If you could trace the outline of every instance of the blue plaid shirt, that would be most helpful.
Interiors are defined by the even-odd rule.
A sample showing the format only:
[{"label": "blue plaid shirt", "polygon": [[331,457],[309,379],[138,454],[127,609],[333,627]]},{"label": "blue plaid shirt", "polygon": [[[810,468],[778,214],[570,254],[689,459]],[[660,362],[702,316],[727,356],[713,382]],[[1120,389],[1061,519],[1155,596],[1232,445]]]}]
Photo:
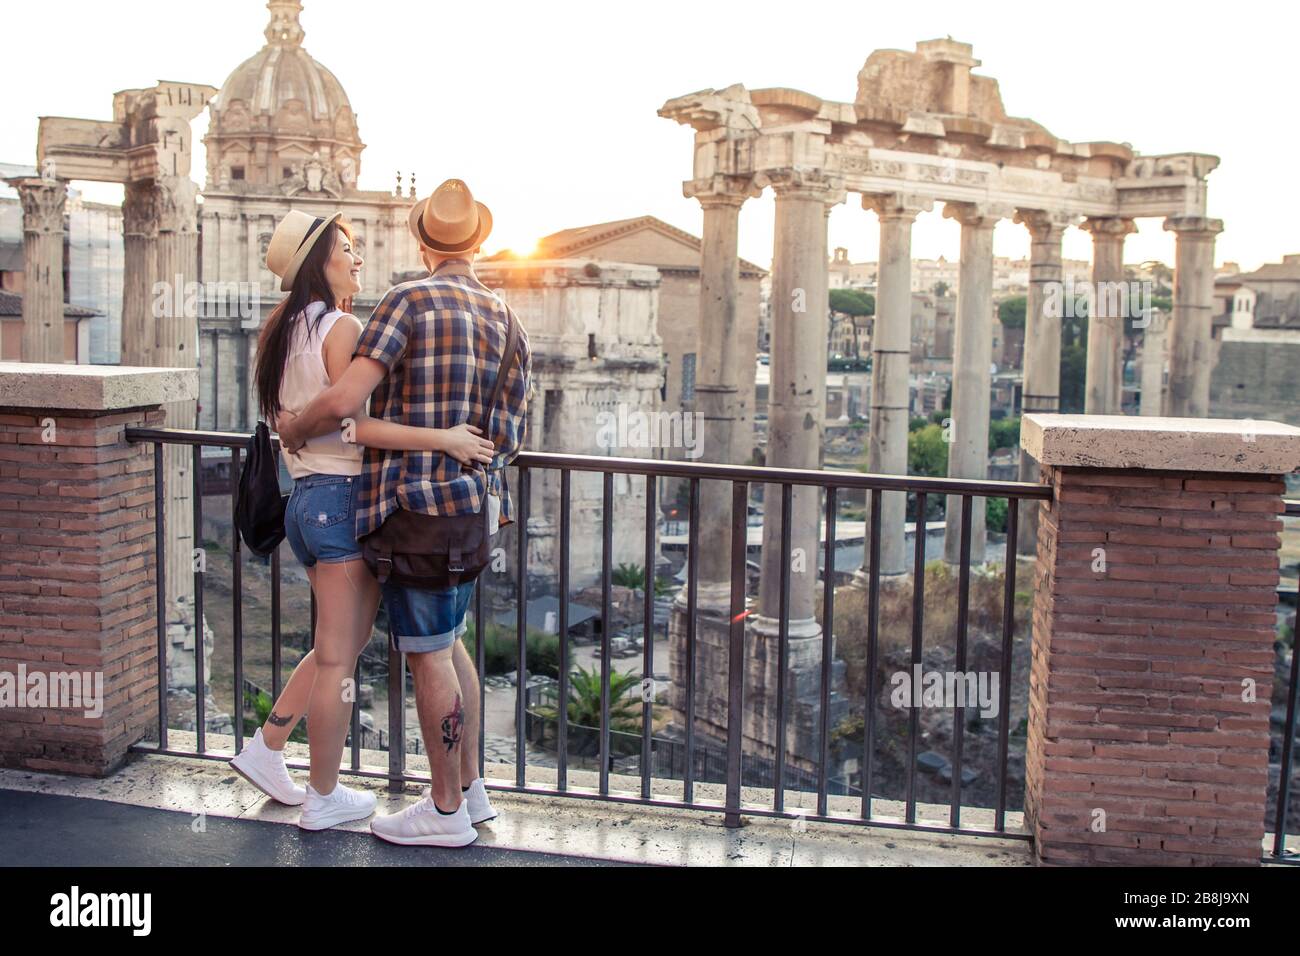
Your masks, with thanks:
[{"label": "blue plaid shirt", "polygon": [[[388,375],[371,396],[370,416],[410,426],[451,428],[463,423],[480,425],[499,371],[507,334],[507,305],[478,280],[466,260],[448,260],[430,277],[396,286],[387,293],[372,314],[353,353],[383,363]],[[531,359],[527,335],[520,324],[517,356],[484,436],[495,445],[495,457],[486,475],[482,466],[463,466],[448,455],[430,451],[396,451],[367,448],[359,489],[356,532],[358,539],[378,529],[396,508],[433,515],[478,514],[488,492],[501,496],[502,524],[513,520],[514,510],[502,470],[520,451],[525,435]]]}]

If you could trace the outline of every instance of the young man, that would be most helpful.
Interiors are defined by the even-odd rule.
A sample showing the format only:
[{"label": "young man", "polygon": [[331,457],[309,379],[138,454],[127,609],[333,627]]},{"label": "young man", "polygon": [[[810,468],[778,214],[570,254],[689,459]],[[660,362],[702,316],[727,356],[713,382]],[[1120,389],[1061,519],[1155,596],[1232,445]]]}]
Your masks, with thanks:
[{"label": "young man", "polygon": [[[448,428],[481,420],[499,373],[507,377],[486,438],[496,449],[490,469],[466,469],[440,453],[368,450],[358,489],[357,538],[375,532],[398,507],[434,516],[488,512],[492,530],[513,520],[514,509],[501,471],[519,452],[524,439],[531,359],[527,336],[520,325],[517,354],[509,367],[501,368],[510,308],[475,278],[471,261],[492,228],[492,215],[461,180],[449,180],[411,210],[410,225],[431,276],[392,288],[377,306],[359,340],[352,363],[341,378],[309,404],[298,418],[278,423],[281,442],[292,450],[306,439],[339,428],[342,420],[362,412],[369,397],[371,416],[413,426]],[[406,655],[415,685],[417,709],[434,785],[422,800],[396,815],[374,818],[371,832],[392,843],[462,847],[476,839],[475,825],[496,817],[476,768],[481,719],[476,669],[461,641],[474,582],[438,591],[401,586],[389,581],[382,590],[396,648]]]}]

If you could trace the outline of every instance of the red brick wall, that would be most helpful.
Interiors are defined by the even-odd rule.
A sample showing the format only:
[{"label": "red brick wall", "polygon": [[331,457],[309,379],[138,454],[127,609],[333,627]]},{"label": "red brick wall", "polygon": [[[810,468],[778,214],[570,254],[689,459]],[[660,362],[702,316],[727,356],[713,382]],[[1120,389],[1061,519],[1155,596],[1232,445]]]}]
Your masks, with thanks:
[{"label": "red brick wall", "polygon": [[[1283,483],[1272,477],[1044,467],[1043,479],[1054,487],[1055,499],[1043,505],[1040,521],[1026,763],[1026,820],[1042,863],[1257,864],[1262,853],[1269,744],[1269,719]],[[1243,701],[1243,679],[1255,681],[1255,702]],[[1104,549],[1105,571],[1093,570],[1097,548]],[[1097,809],[1105,812],[1105,832],[1093,830]]]},{"label": "red brick wall", "polygon": [[[91,775],[105,775],[121,762],[128,746],[156,727],[158,682],[155,596],[153,456],[151,446],[127,443],[123,430],[129,425],[162,427],[164,414],[158,408],[105,413],[51,411],[34,415],[30,409],[0,409],[0,670],[15,674],[20,663],[28,670],[103,672],[103,715],[88,719],[82,710],[0,708],[0,766]],[[54,419],[53,442],[41,421]]]}]

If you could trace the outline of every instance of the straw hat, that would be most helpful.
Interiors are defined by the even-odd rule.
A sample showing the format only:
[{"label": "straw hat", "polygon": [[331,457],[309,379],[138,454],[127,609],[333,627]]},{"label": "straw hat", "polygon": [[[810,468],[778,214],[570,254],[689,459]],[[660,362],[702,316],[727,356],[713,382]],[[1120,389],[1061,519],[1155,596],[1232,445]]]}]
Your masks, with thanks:
[{"label": "straw hat", "polygon": [[481,245],[491,231],[493,220],[489,209],[483,204],[475,201],[468,186],[462,180],[450,179],[441,184],[430,197],[415,204],[409,213],[409,225],[412,233],[422,246],[436,253],[449,254],[472,251]]},{"label": "straw hat", "polygon": [[292,209],[277,226],[269,243],[266,258],[266,266],[272,273],[281,277],[280,291],[289,292],[299,269],[328,225],[339,219],[343,213],[338,212],[326,218],[317,217]]}]

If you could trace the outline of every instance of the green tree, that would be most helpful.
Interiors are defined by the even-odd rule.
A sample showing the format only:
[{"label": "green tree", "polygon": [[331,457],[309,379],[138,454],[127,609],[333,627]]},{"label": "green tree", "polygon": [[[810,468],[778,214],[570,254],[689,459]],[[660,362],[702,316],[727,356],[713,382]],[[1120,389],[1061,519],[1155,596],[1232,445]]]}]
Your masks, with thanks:
[{"label": "green tree", "polygon": [[1007,526],[1007,517],[1008,503],[1006,498],[988,498],[986,504],[986,525],[988,530],[1000,533],[1005,533]]},{"label": "green tree", "polygon": [[936,297],[944,297],[947,295],[950,288],[949,284],[943,281],[939,281],[934,284],[932,291]]},{"label": "green tree", "polygon": [[1061,351],[1060,380],[1060,412],[1065,413],[1083,413],[1085,402],[1086,356],[1086,337],[1083,344],[1063,344]]},{"label": "green tree", "polygon": [[990,420],[989,433],[989,449],[990,455],[999,448],[1012,447],[1017,447],[1019,443],[1020,423],[1020,418],[1006,418]]},{"label": "green tree", "polygon": [[1016,296],[1004,300],[1000,303],[998,309],[999,319],[1004,328],[1012,328],[1021,329],[1025,327],[1027,301],[1025,296]]},{"label": "green tree", "polygon": [[909,474],[928,477],[943,477],[947,475],[948,455],[948,444],[944,439],[942,426],[935,424],[930,424],[909,433],[908,440],[908,464]]},{"label": "green tree", "polygon": [[834,289],[829,292],[830,309],[834,312],[849,316],[873,316],[875,312],[875,299],[872,294],[852,289]]}]

